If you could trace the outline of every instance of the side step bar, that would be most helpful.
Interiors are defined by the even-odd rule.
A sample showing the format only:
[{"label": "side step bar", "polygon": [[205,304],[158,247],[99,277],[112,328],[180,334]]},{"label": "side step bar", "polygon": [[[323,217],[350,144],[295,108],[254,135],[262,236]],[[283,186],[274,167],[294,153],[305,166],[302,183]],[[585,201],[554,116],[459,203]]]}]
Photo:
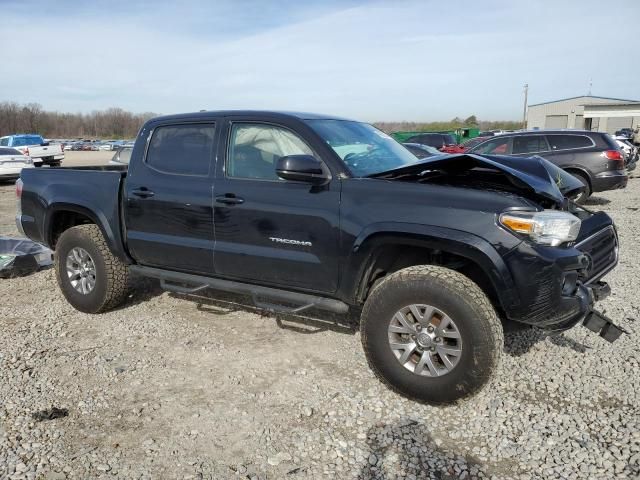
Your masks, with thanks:
[{"label": "side step bar", "polygon": [[[263,309],[278,312],[297,313],[313,307],[341,314],[347,313],[349,306],[342,301],[314,295],[226,280],[217,278],[213,278],[137,265],[131,265],[128,270],[142,276],[159,279],[163,289],[185,294],[195,293],[207,288],[241,294],[251,295],[255,305]],[[299,305],[294,307],[290,307],[273,303],[260,301],[259,298],[269,299]]]}]

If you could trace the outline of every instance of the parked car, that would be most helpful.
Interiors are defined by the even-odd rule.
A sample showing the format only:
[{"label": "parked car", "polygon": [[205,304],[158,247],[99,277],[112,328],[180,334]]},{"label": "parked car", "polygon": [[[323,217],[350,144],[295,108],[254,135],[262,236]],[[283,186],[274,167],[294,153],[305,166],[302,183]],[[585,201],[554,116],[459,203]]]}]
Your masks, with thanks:
[{"label": "parked car", "polygon": [[430,146],[417,143],[405,143],[401,144],[406,148],[418,158],[420,159],[434,156],[443,154],[444,153],[435,148]]},{"label": "parked car", "polygon": [[0,138],[0,146],[5,147],[12,147],[17,149],[22,153],[30,157],[34,163],[34,166],[38,167],[44,164],[52,166],[59,166],[64,158],[64,153],[62,145],[58,144],[51,144],[45,141],[42,136],[35,134],[18,134],[16,135],[11,135]]},{"label": "parked car", "polygon": [[0,147],[0,180],[10,180],[18,178],[22,169],[25,168],[31,168],[35,166],[31,158],[15,148],[7,147]]},{"label": "parked car", "polygon": [[98,143],[97,149],[101,151],[110,151],[114,150],[114,145],[111,143],[108,142]]},{"label": "parked car", "polygon": [[633,129],[629,128],[623,128],[615,132],[615,136],[619,136],[623,137],[627,140],[631,140],[633,137],[634,133]]},{"label": "parked car", "polygon": [[606,133],[581,130],[537,130],[535,131],[525,131],[508,134],[502,134],[487,140],[470,149],[470,153],[501,155],[511,155],[523,157],[539,155],[570,173],[580,180],[585,187],[582,193],[578,194],[574,200],[582,204],[592,193],[626,187],[628,179],[623,156],[613,138]]},{"label": "parked car", "polygon": [[448,403],[473,395],[495,375],[504,343],[500,317],[556,331],[582,324],[612,342],[624,332],[594,307],[611,289],[600,279],[618,263],[616,226],[606,212],[591,213],[564,198],[583,187],[577,179],[544,159],[472,155],[444,155],[421,161],[389,136],[367,124],[327,116],[273,112],[235,111],[182,114],[151,119],[141,128],[128,169],[119,166],[24,170],[16,188],[18,196],[17,226],[26,236],[55,250],[56,277],[63,295],[75,309],[93,314],[114,308],[126,300],[128,273],[157,278],[165,289],[187,294],[210,288],[248,294],[258,307],[281,312],[300,312],[312,307],[344,314],[351,308],[361,312],[360,335],[370,367],[386,385],[405,396],[426,403]]},{"label": "parked car", "polygon": [[133,146],[124,146],[119,148],[109,162],[109,164],[114,165],[128,165],[130,160]]},{"label": "parked car", "polygon": [[479,136],[468,140],[462,144],[461,145],[465,152],[470,150],[471,149],[475,146],[483,142],[493,136],[494,136],[492,133],[491,135],[483,136]]},{"label": "parked car", "polygon": [[415,135],[405,140],[406,143],[417,143],[434,147],[442,151],[443,148],[449,146],[457,146],[457,141],[454,135],[445,133],[423,133],[421,134]]},{"label": "parked car", "polygon": [[625,165],[628,171],[631,171],[635,169],[639,154],[638,151],[639,149],[627,140],[623,140],[624,137],[613,137],[619,148],[622,152],[624,156],[625,161]]}]

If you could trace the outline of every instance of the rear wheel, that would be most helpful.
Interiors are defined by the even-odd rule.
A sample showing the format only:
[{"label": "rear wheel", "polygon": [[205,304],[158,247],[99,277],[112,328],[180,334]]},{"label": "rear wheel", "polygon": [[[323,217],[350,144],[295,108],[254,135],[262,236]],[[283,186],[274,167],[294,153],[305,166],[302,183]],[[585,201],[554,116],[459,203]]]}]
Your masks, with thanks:
[{"label": "rear wheel", "polygon": [[576,195],[571,198],[575,203],[579,204],[583,204],[591,195],[591,191],[590,184],[586,175],[580,173],[574,172],[569,172],[576,178],[584,185],[584,190],[580,193]]},{"label": "rear wheel", "polygon": [[108,247],[100,230],[97,225],[79,225],[71,228],[63,232],[56,245],[55,256],[56,277],[60,288],[68,302],[77,310],[88,313],[100,313],[115,307],[123,302],[127,295],[128,277],[128,266],[114,256]]},{"label": "rear wheel", "polygon": [[384,279],[371,293],[364,307],[361,322],[362,343],[370,366],[378,378],[393,390],[416,401],[432,404],[452,403],[475,394],[487,384],[497,369],[504,342],[502,326],[489,300],[479,287],[467,277],[450,269],[437,266],[416,266],[401,270]]}]

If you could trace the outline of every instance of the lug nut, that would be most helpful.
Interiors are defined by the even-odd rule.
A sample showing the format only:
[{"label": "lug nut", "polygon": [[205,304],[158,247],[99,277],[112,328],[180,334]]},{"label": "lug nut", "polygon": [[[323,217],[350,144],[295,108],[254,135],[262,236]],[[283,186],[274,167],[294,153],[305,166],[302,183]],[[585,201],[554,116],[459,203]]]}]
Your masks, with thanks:
[{"label": "lug nut", "polygon": [[428,326],[430,327],[427,327],[427,331],[430,333],[434,331],[434,328],[432,326]]},{"label": "lug nut", "polygon": [[440,337],[436,337],[436,342],[442,342],[442,338]]}]

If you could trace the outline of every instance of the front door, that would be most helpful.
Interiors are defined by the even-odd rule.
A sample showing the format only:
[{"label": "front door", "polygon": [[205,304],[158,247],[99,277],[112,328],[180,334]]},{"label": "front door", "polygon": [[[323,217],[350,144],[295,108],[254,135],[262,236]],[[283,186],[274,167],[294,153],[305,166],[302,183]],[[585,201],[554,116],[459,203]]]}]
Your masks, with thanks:
[{"label": "front door", "polygon": [[216,126],[212,123],[161,124],[151,130],[145,155],[137,150],[135,154],[141,156],[131,162],[126,180],[125,203],[125,220],[127,245],[134,259],[140,264],[188,272],[207,274],[213,273],[213,251],[214,239],[212,201],[213,169],[216,134]]},{"label": "front door", "polygon": [[313,186],[306,183],[282,180],[276,175],[275,163],[280,156],[302,154],[318,156],[304,139],[284,125],[237,120],[227,124],[227,144],[220,156],[226,159],[217,166],[214,201],[214,220],[216,239],[214,263],[216,274],[237,279],[328,293],[335,291],[338,283],[338,246],[340,183],[336,178],[323,186]]}]

